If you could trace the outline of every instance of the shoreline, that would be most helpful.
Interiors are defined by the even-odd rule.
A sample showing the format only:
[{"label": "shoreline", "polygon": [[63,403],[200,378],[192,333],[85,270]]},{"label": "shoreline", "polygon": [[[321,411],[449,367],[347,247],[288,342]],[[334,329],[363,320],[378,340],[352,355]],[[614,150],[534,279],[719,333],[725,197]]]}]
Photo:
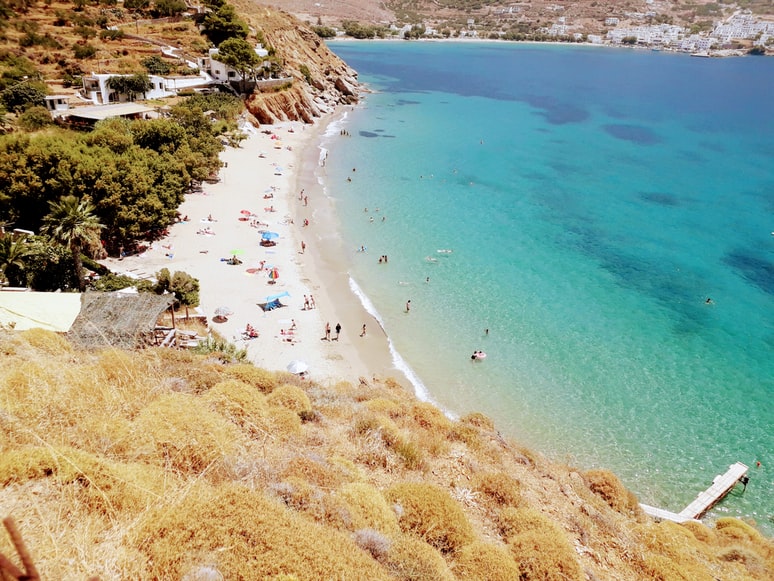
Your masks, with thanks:
[{"label": "shoreline", "polygon": [[[207,317],[209,327],[237,346],[247,348],[248,360],[268,370],[285,371],[292,360],[300,360],[309,365],[309,377],[319,382],[359,381],[391,377],[408,388],[411,384],[394,364],[386,334],[350,287],[349,275],[342,251],[334,200],[325,191],[320,155],[328,129],[346,117],[342,107],[308,125],[296,121],[258,127],[245,126],[248,137],[238,148],[226,147],[219,156],[223,163],[217,184],[203,184],[200,192],[187,194],[177,211],[190,220],[173,224],[165,237],[151,244],[140,254],[100,261],[114,272],[137,278],[152,278],[161,268],[189,273],[200,281],[200,305],[195,311]],[[266,312],[259,305],[272,295],[283,294],[282,307]],[[266,248],[258,245],[263,230],[278,233],[277,246]],[[233,313],[222,322],[212,321],[216,310],[224,306]],[[247,340],[241,336],[248,323],[254,327],[260,336]],[[304,309],[304,296],[314,296],[316,308]],[[279,278],[269,280],[269,267],[277,267]],[[235,254],[242,262],[231,266],[225,261]],[[308,207],[298,197],[302,189],[308,199]],[[325,339],[325,324],[330,324],[331,338]],[[336,339],[336,323],[342,326],[340,338]],[[365,337],[360,336],[363,323],[368,327]]]}]

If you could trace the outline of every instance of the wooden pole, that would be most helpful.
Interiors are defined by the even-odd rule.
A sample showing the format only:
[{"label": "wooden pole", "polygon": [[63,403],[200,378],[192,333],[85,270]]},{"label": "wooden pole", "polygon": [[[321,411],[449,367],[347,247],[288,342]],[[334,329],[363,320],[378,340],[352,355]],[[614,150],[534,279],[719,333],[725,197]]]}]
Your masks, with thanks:
[{"label": "wooden pole", "polygon": [[[16,575],[17,578],[23,578],[29,581],[39,581],[40,577],[30,555],[16,526],[14,520],[10,517],[3,519],[3,523],[21,560],[25,570],[26,574],[22,575]],[[2,566],[6,569],[6,564]]]}]

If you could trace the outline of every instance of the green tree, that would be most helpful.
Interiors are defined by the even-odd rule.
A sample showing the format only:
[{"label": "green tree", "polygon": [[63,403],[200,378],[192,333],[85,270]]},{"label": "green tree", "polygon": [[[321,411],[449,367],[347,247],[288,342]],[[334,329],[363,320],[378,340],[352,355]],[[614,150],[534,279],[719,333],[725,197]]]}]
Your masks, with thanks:
[{"label": "green tree", "polygon": [[25,258],[30,254],[30,250],[24,238],[15,238],[10,234],[6,233],[0,237],[0,285],[6,284],[10,281],[6,275],[6,271],[9,267],[13,270],[14,267],[19,271],[23,271],[26,265]]},{"label": "green tree", "polygon": [[150,74],[159,75],[165,75],[169,73],[172,67],[158,55],[153,55],[146,58],[141,61],[142,64]]},{"label": "green tree", "polygon": [[2,99],[2,103],[7,110],[12,113],[23,111],[30,107],[37,105],[44,106],[46,93],[37,83],[24,81],[11,85],[0,93]]},{"label": "green tree", "polygon": [[146,73],[139,73],[131,75],[118,75],[112,76],[107,80],[106,84],[109,89],[119,94],[126,94],[128,101],[134,101],[137,95],[142,94],[144,98],[146,92],[152,88],[152,84],[149,77]]},{"label": "green tree", "polygon": [[179,305],[185,306],[186,310],[190,306],[198,306],[199,302],[199,281],[187,273],[182,271],[176,271],[170,275],[168,268],[163,268],[155,274],[156,282],[152,290],[157,294],[163,294],[166,292],[174,293],[176,302]]},{"label": "green tree", "polygon": [[179,15],[186,10],[186,3],[182,0],[155,0],[152,12],[153,15],[159,17],[170,17]]},{"label": "green tree", "polygon": [[53,291],[72,288],[77,285],[74,273],[74,266],[71,253],[68,249],[60,244],[53,243],[43,237],[35,236],[27,243],[29,251],[25,258],[26,263],[23,269],[10,264],[6,272],[11,286],[27,286],[37,291]]},{"label": "green tree", "polygon": [[73,195],[63,196],[58,202],[49,202],[50,212],[44,220],[44,232],[49,235],[55,240],[69,247],[72,254],[79,291],[84,292],[85,285],[81,255],[83,247],[102,227],[94,213],[95,208],[88,200],[80,199]]},{"label": "green tree", "polygon": [[244,93],[244,81],[248,75],[253,76],[257,66],[261,63],[261,59],[255,51],[253,46],[243,38],[233,37],[223,41],[218,47],[218,51],[216,55],[216,59],[237,71],[240,76],[240,91]]},{"label": "green tree", "polygon": [[19,126],[27,132],[37,131],[53,123],[51,115],[45,107],[37,105],[29,108],[20,115],[18,121]]},{"label": "green tree", "polygon": [[202,32],[214,45],[219,46],[224,40],[234,37],[246,39],[249,31],[247,24],[239,17],[234,7],[225,3],[216,10],[206,15],[202,23]]}]

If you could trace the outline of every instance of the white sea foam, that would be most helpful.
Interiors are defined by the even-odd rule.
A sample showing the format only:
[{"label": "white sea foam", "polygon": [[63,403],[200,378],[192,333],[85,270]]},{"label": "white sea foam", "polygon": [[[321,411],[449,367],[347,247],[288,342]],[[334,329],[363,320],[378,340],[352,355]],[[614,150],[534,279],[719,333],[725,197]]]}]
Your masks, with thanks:
[{"label": "white sea foam", "polygon": [[365,309],[377,322],[387,336],[389,349],[394,366],[403,373],[412,385],[416,395],[422,401],[435,403],[430,396],[428,389],[396,349],[385,328],[383,320],[375,307],[369,298],[362,290],[353,278],[349,276],[349,285],[351,290],[359,299]]}]

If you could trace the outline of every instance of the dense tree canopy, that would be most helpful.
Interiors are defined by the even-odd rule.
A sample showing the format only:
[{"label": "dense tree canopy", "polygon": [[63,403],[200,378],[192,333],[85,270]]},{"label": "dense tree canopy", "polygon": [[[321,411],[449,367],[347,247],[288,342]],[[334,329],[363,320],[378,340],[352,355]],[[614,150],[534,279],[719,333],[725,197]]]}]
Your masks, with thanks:
[{"label": "dense tree canopy", "polygon": [[174,107],[170,118],[146,121],[108,120],[98,123],[94,131],[88,134],[56,130],[32,137],[28,135],[0,136],[0,222],[38,232],[48,211],[48,204],[70,194],[79,199],[88,196],[94,206],[94,213],[103,226],[102,239],[109,252],[116,252],[120,245],[130,247],[134,241],[158,234],[173,221],[184,194],[195,183],[216,172],[220,164],[218,156],[222,146],[216,137],[216,124],[202,114],[200,103],[184,104]]},{"label": "dense tree canopy", "polygon": [[250,76],[253,76],[256,68],[262,61],[251,44],[243,38],[233,37],[223,41],[218,47],[217,60],[234,69],[240,76],[242,82]]},{"label": "dense tree canopy", "polygon": [[49,201],[50,212],[44,219],[43,232],[51,236],[53,240],[66,246],[70,249],[73,259],[75,273],[79,291],[84,292],[85,286],[81,255],[84,246],[95,238],[102,227],[94,213],[95,208],[87,197],[80,199],[72,195],[67,195],[56,201]]},{"label": "dense tree canopy", "polygon": [[234,7],[225,3],[215,11],[208,13],[205,17],[202,23],[202,32],[214,45],[218,46],[225,40],[229,38],[239,38],[246,39],[249,31],[247,24],[239,17]]}]

